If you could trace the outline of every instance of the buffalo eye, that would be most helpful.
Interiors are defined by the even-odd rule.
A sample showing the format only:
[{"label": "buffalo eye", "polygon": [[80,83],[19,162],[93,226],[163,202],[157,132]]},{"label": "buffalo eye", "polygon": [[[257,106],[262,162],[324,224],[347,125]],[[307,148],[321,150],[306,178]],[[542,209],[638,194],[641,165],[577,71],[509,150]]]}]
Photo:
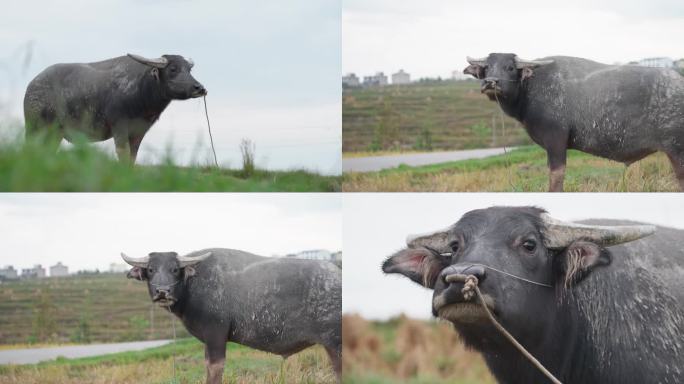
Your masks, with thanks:
[{"label": "buffalo eye", "polygon": [[175,73],[177,72],[177,68],[175,66],[171,66],[169,69],[171,73]]},{"label": "buffalo eye", "polygon": [[148,271],[149,273],[153,273],[154,271],[154,269],[150,267],[149,266]]},{"label": "buffalo eye", "polygon": [[515,68],[516,67],[510,65],[506,67],[506,70],[510,72],[512,72]]},{"label": "buffalo eye", "polygon": [[179,268],[176,267],[172,268],[171,272],[174,274],[177,274],[179,270],[177,269]]},{"label": "buffalo eye", "polygon": [[536,248],[537,244],[535,240],[531,239],[527,239],[529,240],[525,240],[522,244],[523,248],[524,248],[529,252],[533,252]]},{"label": "buffalo eye", "polygon": [[460,245],[459,241],[457,240],[455,240],[451,242],[450,241],[449,246],[453,252],[453,253],[457,253],[459,249]]}]

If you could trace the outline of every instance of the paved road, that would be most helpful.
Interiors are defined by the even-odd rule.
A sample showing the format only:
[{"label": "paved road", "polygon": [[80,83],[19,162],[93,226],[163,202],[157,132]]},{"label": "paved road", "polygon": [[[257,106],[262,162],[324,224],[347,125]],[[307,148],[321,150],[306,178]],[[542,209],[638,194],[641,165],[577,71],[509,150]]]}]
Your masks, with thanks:
[{"label": "paved road", "polygon": [[59,356],[69,358],[76,358],[101,355],[127,351],[136,351],[168,344],[172,340],[155,340],[153,341],[130,342],[124,343],[94,344],[85,345],[26,349],[0,350],[0,364],[31,364],[43,361],[56,359]]},{"label": "paved road", "polygon": [[[409,154],[353,158],[343,159],[343,172],[367,172],[396,167],[402,164],[416,166],[441,163],[460,160],[483,158],[504,153],[504,148],[488,148],[486,149],[462,150],[458,151],[436,152]],[[507,147],[506,150],[510,151],[516,147]]]}]

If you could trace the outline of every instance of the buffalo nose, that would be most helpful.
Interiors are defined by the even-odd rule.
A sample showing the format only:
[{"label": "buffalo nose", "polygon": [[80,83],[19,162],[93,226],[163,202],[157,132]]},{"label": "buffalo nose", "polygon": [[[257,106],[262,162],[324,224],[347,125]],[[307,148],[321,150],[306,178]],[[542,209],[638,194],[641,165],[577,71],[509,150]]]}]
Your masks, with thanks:
[{"label": "buffalo nose", "polygon": [[169,293],[169,290],[166,288],[157,288],[159,287],[155,288],[155,293],[160,296],[162,297],[166,297]]},{"label": "buffalo nose", "polygon": [[457,264],[451,265],[443,270],[440,274],[440,278],[448,285],[452,283],[447,282],[447,276],[454,275],[463,275],[461,276],[473,275],[477,278],[479,282],[483,281],[485,277],[485,269],[483,266],[475,264],[464,263],[462,264]]},{"label": "buffalo nose", "polygon": [[207,92],[203,85],[202,85],[198,83],[194,85],[194,91],[197,93],[206,94]]}]

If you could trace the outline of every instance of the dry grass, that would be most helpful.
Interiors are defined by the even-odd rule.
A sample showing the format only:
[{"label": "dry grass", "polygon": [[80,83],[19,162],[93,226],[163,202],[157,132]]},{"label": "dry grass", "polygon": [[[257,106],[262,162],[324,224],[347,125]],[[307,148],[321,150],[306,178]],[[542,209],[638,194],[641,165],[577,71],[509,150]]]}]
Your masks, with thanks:
[{"label": "dry grass", "polygon": [[495,383],[480,356],[474,352],[466,350],[456,333],[449,324],[438,322],[430,322],[411,319],[404,316],[386,323],[371,323],[357,315],[344,315],[343,320],[343,363],[344,381],[351,383],[382,383],[405,382],[428,383]]},{"label": "dry grass", "polygon": [[[199,343],[193,341],[190,346],[181,347],[182,351],[176,358],[177,379],[173,378],[172,363],[168,346],[158,348],[157,351],[164,349],[165,353],[143,351],[124,353],[130,356],[118,359],[113,357],[101,359],[94,363],[86,359],[64,360],[40,365],[4,367],[0,375],[0,384],[18,383],[35,384],[43,383],[66,384],[83,384],[87,383],[104,384],[115,383],[128,384],[139,383],[160,384],[164,383],[185,384],[196,384],[204,383],[205,377],[203,349]],[[331,384],[337,382],[326,353],[322,347],[318,346],[307,349],[287,359],[283,367],[283,377],[280,376],[280,369],[283,359],[275,355],[235,345],[231,345],[227,354],[227,361],[222,383],[240,384],[313,383]]]},{"label": "dry grass", "polygon": [[[511,161],[506,161],[506,155],[497,156],[493,159],[470,160],[440,165],[420,167],[403,167],[386,171],[366,173],[345,173],[342,191],[390,192],[425,191],[441,192],[454,191],[474,192],[489,191],[543,192],[548,189],[548,171],[545,153],[539,148],[534,149],[526,148],[523,156],[511,156]],[[566,171],[565,192],[634,192],[679,191],[679,187],[667,157],[663,154],[652,155],[626,168],[623,164],[580,153],[571,150]]]}]

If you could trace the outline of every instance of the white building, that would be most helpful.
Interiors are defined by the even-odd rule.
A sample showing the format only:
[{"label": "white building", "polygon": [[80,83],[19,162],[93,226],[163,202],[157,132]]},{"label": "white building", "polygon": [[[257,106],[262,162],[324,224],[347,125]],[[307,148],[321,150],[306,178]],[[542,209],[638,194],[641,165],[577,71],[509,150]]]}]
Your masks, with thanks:
[{"label": "white building", "polygon": [[388,79],[386,75],[385,76],[383,72],[378,72],[374,75],[370,76],[365,76],[363,81],[363,85],[366,86],[384,86],[388,84]]},{"label": "white building", "polygon": [[18,278],[18,271],[14,269],[12,265],[9,265],[4,268],[0,269],[0,280],[13,280]]},{"label": "white building", "polygon": [[401,69],[396,73],[392,74],[391,79],[392,77],[392,84],[409,84],[410,82],[410,75],[407,73],[402,69]]},{"label": "white building", "polygon": [[680,59],[673,62],[675,63],[673,63],[675,67],[680,69],[684,69],[684,58],[682,59]]},{"label": "white building", "polygon": [[22,269],[21,276],[23,278],[44,278],[46,275],[46,271],[39,263],[32,268],[26,268]]},{"label": "white building", "polygon": [[648,67],[652,67],[669,68],[673,67],[673,60],[669,58],[665,57],[654,57],[652,58],[646,58],[639,61],[637,65]]},{"label": "white building", "polygon": [[343,86],[348,87],[357,87],[361,85],[360,80],[354,73],[350,73],[345,76],[342,77],[342,82]]},{"label": "white building", "polygon": [[68,276],[68,267],[64,265],[60,262],[59,261],[56,265],[52,266],[49,268],[50,274],[51,277],[55,277]]}]

